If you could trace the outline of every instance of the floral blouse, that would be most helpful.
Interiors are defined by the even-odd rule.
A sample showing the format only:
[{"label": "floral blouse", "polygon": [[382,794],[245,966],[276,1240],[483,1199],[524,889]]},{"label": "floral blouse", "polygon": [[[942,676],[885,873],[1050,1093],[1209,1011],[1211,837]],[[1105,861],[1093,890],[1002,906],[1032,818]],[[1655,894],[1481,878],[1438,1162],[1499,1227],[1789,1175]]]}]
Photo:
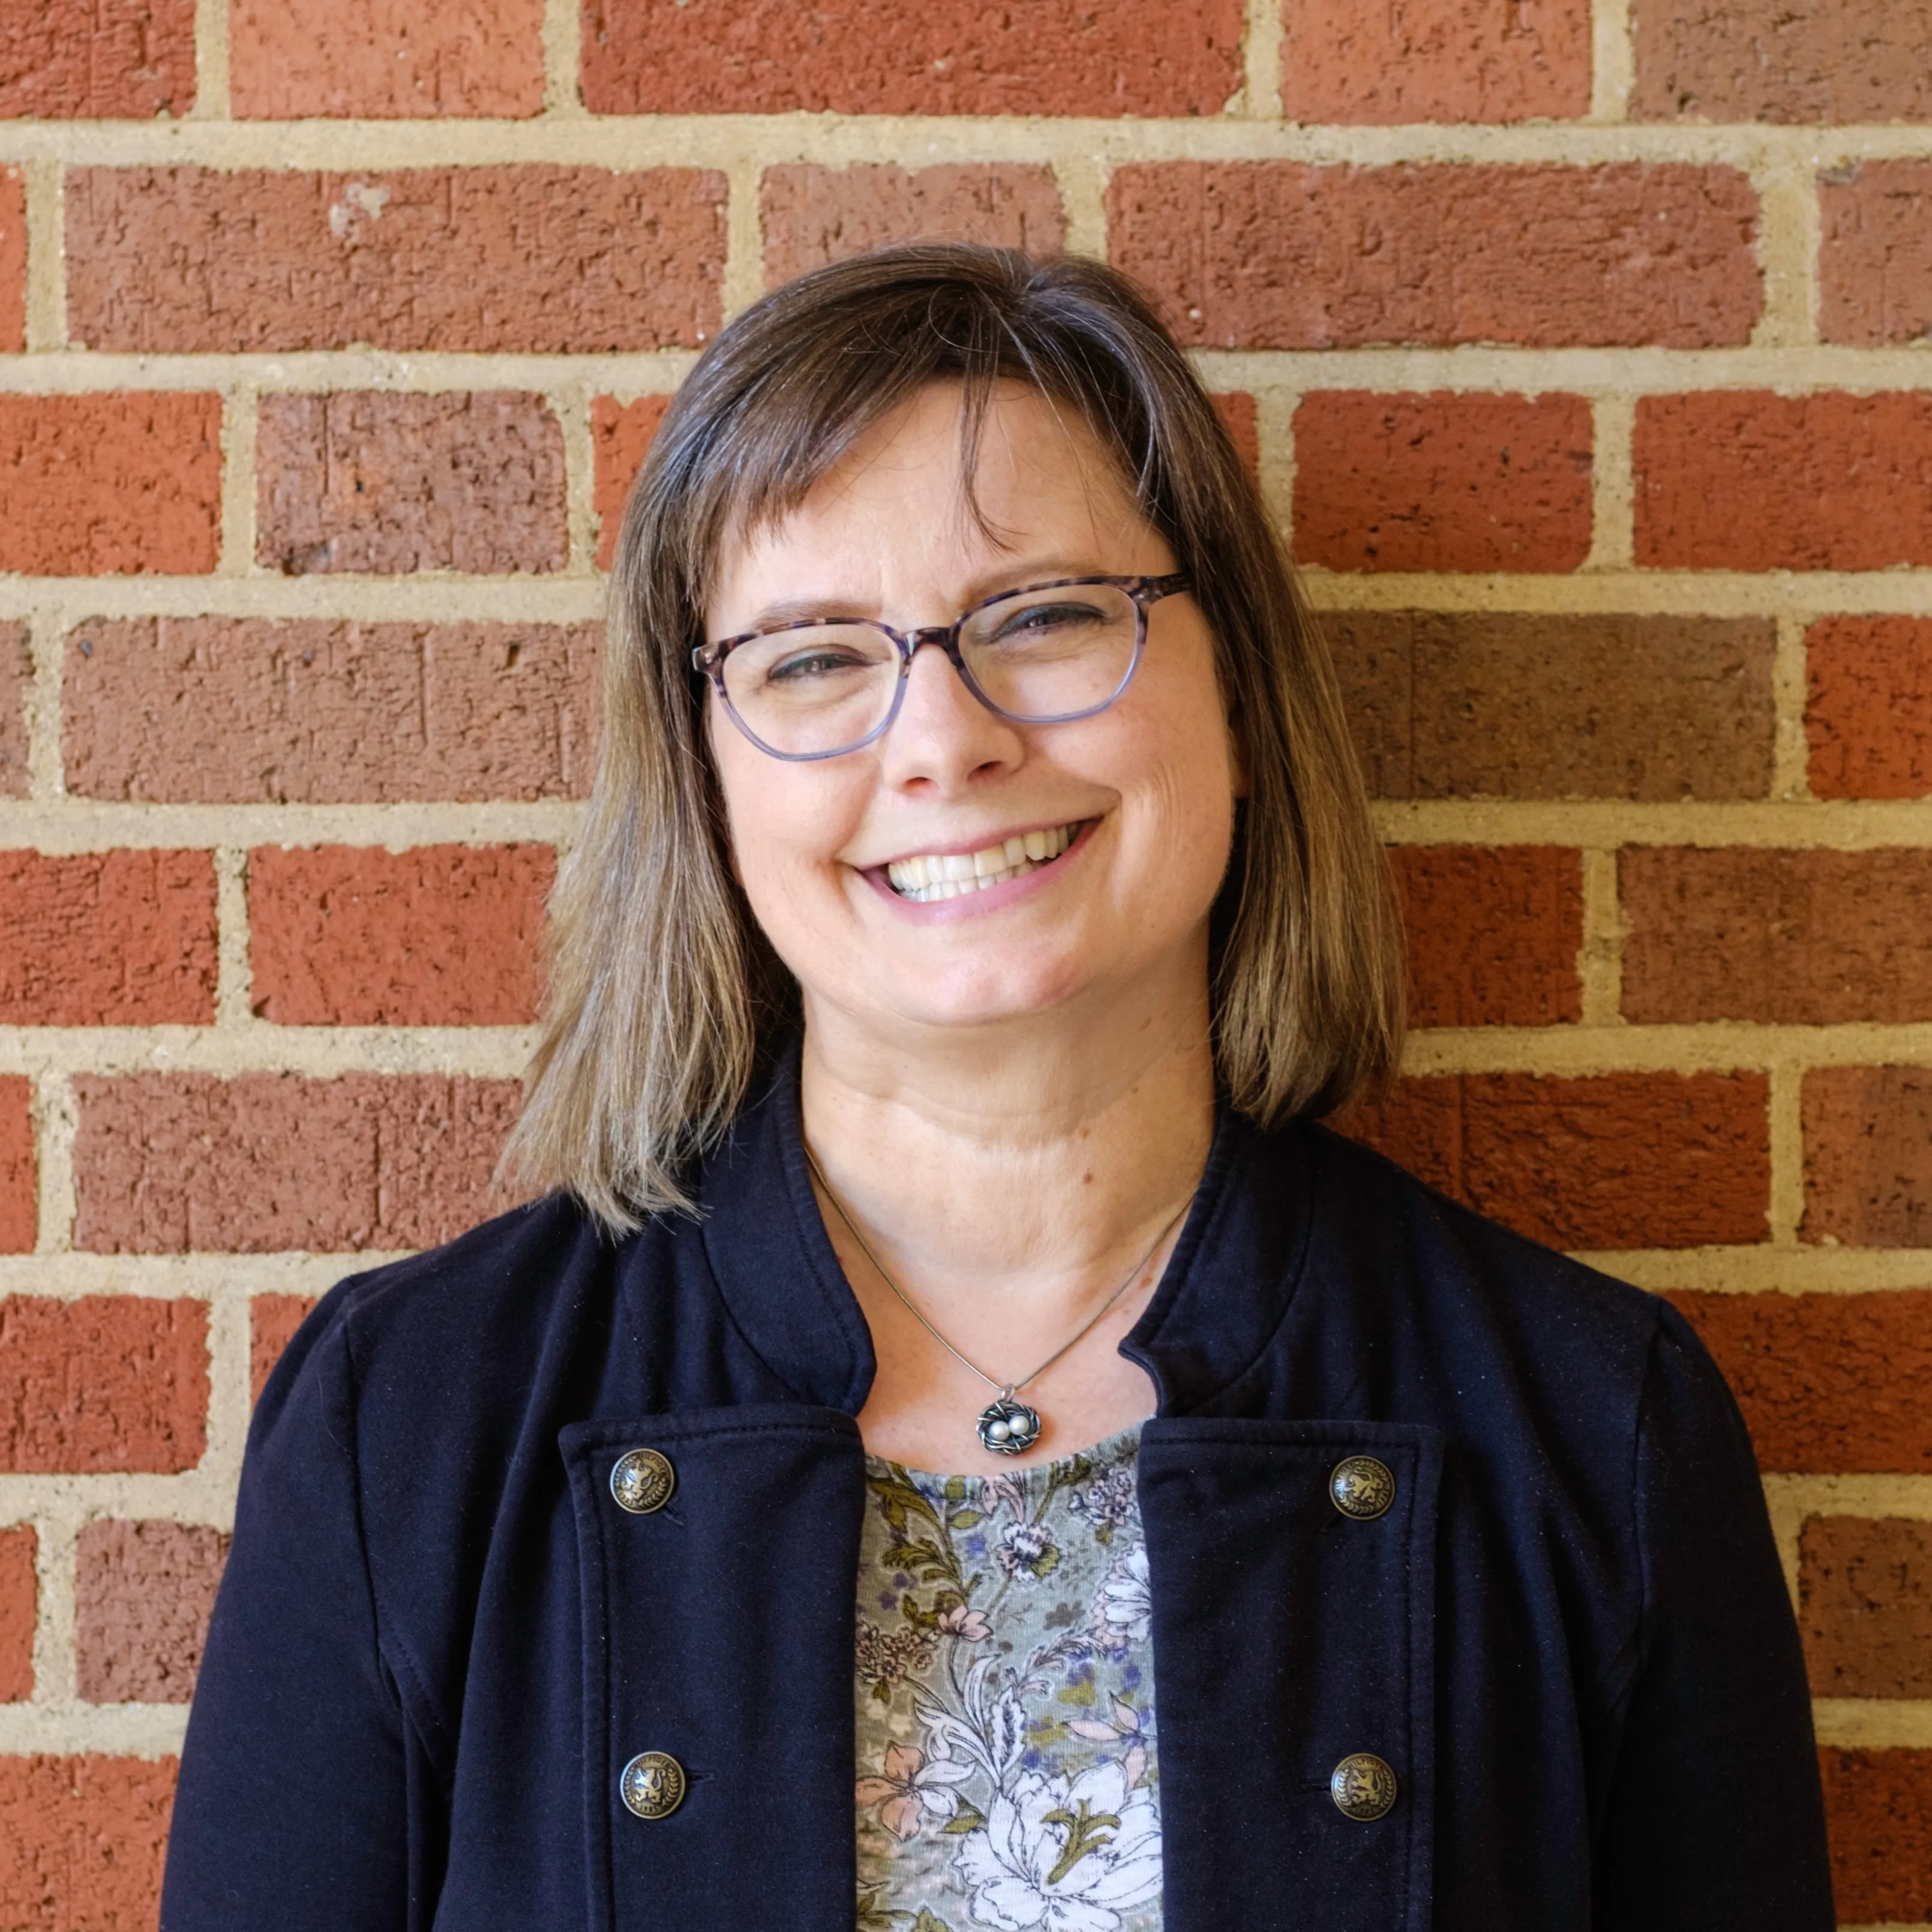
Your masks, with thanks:
[{"label": "floral blouse", "polygon": [[869,1495],[859,1573],[856,1679],[859,1932],[965,1932],[974,1926],[1012,1932],[1160,1932],[1162,1872],[1148,1569],[1136,1484],[1138,1426],[1070,1458],[989,1476],[934,1476],[868,1456]]}]

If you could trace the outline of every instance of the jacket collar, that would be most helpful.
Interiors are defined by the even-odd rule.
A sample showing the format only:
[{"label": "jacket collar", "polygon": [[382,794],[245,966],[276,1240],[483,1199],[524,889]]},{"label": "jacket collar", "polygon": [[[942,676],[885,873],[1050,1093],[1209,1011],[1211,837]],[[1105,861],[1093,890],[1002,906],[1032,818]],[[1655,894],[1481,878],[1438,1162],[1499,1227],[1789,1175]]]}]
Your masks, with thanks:
[{"label": "jacket collar", "polygon": [[[714,1279],[736,1327],[776,1375],[804,1401],[856,1414],[863,1405],[876,1372],[869,1328],[831,1246],[812,1190],[804,1152],[799,1101],[799,1048],[793,1042],[763,1094],[739,1115],[725,1142],[707,1162],[699,1184],[702,1241]],[[1303,1274],[1312,1225],[1307,1130],[1299,1124],[1264,1132],[1222,1102],[1202,1184],[1159,1287],[1120,1352],[1144,1367],[1154,1382],[1162,1416],[1198,1411],[1241,1377],[1278,1336]]]}]

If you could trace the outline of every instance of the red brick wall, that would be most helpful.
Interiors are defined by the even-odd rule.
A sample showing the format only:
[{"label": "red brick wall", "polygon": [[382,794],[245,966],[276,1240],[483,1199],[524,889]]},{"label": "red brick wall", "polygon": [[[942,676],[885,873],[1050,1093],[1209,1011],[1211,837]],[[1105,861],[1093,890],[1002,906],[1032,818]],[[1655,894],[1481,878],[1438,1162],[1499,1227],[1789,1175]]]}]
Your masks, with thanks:
[{"label": "red brick wall", "polygon": [[593,755],[601,584],[627,482],[693,352],[772,280],[879,240],[944,233],[1102,253],[1146,278],[1218,394],[1298,554],[1334,644],[1412,934],[1416,1034],[1403,1084],[1353,1122],[1442,1186],[1678,1300],[1726,1366],[1752,1424],[1811,1664],[1845,1923],[1932,1925],[1932,0],[47,0],[0,20],[0,1926],[68,1932],[149,1926],[171,1776],[253,1395],[313,1297],[358,1258],[434,1242],[481,1216],[536,1007],[539,909]]}]

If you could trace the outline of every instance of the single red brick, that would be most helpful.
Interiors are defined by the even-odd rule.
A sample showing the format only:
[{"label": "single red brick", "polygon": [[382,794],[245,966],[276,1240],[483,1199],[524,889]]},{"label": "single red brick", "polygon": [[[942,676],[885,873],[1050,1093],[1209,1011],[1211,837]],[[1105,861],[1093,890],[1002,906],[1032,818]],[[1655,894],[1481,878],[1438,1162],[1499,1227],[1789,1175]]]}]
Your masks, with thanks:
[{"label": "single red brick", "polygon": [[1353,1108],[1335,1125],[1384,1151],[1426,1181],[1534,1239],[1566,1249],[1672,1248],[1762,1240],[1769,1195],[1767,1082],[1758,1074],[1688,1076],[1629,1072],[1568,1078],[1516,1073],[1405,1078],[1388,1099]]},{"label": "single red brick", "polygon": [[1256,401],[1252,394],[1240,392],[1216,393],[1210,399],[1228,430],[1244,464],[1252,477],[1258,478],[1260,464],[1259,437]]},{"label": "single red brick", "polygon": [[1872,346],[1921,341],[1932,335],[1932,162],[1892,160],[1869,162],[1822,175],[1819,188],[1822,234],[1818,266],[1820,335],[1826,340]]},{"label": "single red brick", "polygon": [[1932,850],[1916,848],[1849,852],[1809,849],[1630,848],[1619,854],[1619,890],[1627,934],[1622,957],[1622,1015],[1636,1022],[1694,1022],[1726,1019],[1811,1026],[1862,1021],[1900,1023],[1932,1018]]},{"label": "single red brick", "polygon": [[91,348],[146,353],[342,348],[363,343],[393,350],[590,352],[696,345],[718,328],[724,242],[724,178],[712,172],[670,168],[629,172],[535,164],[420,168],[352,175],[177,166],[74,170],[66,186],[66,260],[69,334]]},{"label": "single red brick", "polygon": [[520,118],[538,113],[543,101],[542,0],[234,0],[228,14],[231,112],[241,118],[417,118],[473,116]]},{"label": "single red brick", "polygon": [[0,1298],[0,1385],[9,1391],[0,1416],[0,1470],[14,1474],[176,1473],[194,1468],[204,1454],[208,1393],[206,1306],[200,1300],[100,1294],[68,1300],[20,1295]]},{"label": "single red brick", "polygon": [[1296,552],[1301,561],[1345,571],[1565,572],[1579,567],[1591,548],[1592,428],[1588,402],[1577,396],[1530,397],[1446,392],[1408,396],[1321,391],[1305,397],[1294,413],[1296,461],[1293,514]]},{"label": "single red brick", "polygon": [[1799,1616],[1814,1694],[1820,1696],[1932,1698],[1932,1522],[1823,1516],[1806,1520],[1801,1536]]},{"label": "single red brick", "polygon": [[1636,71],[1630,111],[1639,120],[1855,123],[1932,118],[1932,75],[1924,56],[1932,40],[1932,0],[1631,0]]},{"label": "single red brick", "polygon": [[250,1366],[251,1401],[258,1400],[274,1366],[315,1304],[314,1298],[297,1295],[269,1294],[254,1295],[250,1300]]},{"label": "single red brick", "polygon": [[1825,1749],[1820,1753],[1831,1847],[1834,1899],[1840,1923],[1917,1922],[1932,1919],[1932,1749]]},{"label": "single red brick", "polygon": [[1728,1380],[1749,1424],[1760,1466],[1768,1471],[1810,1473],[1932,1472],[1932,1406],[1924,1398],[1932,1378],[1932,1289],[1843,1294],[1676,1292],[1670,1298],[1694,1324]]},{"label": "single red brick", "polygon": [[554,875],[555,851],[548,845],[425,847],[394,853],[372,848],[256,848],[250,856],[248,878],[254,1010],[258,1016],[285,1025],[515,1025],[535,1018],[541,993],[540,957],[545,900]]},{"label": "single red brick", "polygon": [[217,557],[220,490],[220,398],[214,394],[140,393],[0,396],[0,496],[8,508],[0,524],[0,571],[55,576],[154,572],[197,574],[212,570]]},{"label": "single red brick", "polygon": [[166,1522],[108,1520],[91,1522],[81,1528],[76,1551],[76,1682],[80,1698],[91,1702],[187,1702],[190,1697],[230,1538],[215,1528]]},{"label": "single red brick", "polygon": [[33,1526],[25,1525],[0,1529],[0,1702],[22,1702],[32,1697],[34,1684],[34,1652],[38,1617],[37,1535]]},{"label": "single red brick", "polygon": [[0,796],[25,796],[28,790],[27,708],[34,679],[28,629],[25,623],[0,622]]},{"label": "single red brick", "polygon": [[1842,1066],[1814,1069],[1804,1077],[1802,1108],[1807,1196],[1802,1237],[1808,1241],[1882,1248],[1932,1248],[1932,1069],[1910,1066]]},{"label": "single red brick", "polygon": [[12,1932],[151,1932],[155,1921],[176,1768],[173,1758],[150,1761],[106,1756],[0,1757],[0,1922]]},{"label": "single red brick", "polygon": [[567,554],[562,439],[557,421],[542,397],[520,393],[434,394],[363,392],[325,395],[275,394],[262,399],[257,430],[257,561],[290,574],[344,571],[386,573],[446,568],[467,572],[548,572],[562,568]]},{"label": "single red brick", "polygon": [[491,1210],[494,1164],[520,1100],[514,1081],[359,1073],[328,1080],[262,1072],[233,1078],[152,1074],[75,1080],[80,1119],[73,1156],[78,1205],[74,1242],[81,1250],[112,1252],[258,1252],[416,1248],[451,1239]]},{"label": "single red brick", "polygon": [[1399,8],[1365,8],[1345,0],[1280,0],[1284,35],[1280,79],[1284,111],[1288,120],[1306,123],[1504,122],[1534,118],[1565,118],[1588,113],[1592,93],[1592,22],[1588,0],[1556,0],[1556,4],[1524,8],[1512,0],[1414,0]]},{"label": "single red brick", "polygon": [[9,910],[0,927],[0,1024],[74,1026],[208,1023],[213,1019],[217,962],[215,882],[212,855],[205,851],[138,849],[54,856],[31,851],[0,851],[0,900]]},{"label": "single red brick", "polygon": [[672,399],[668,394],[650,394],[626,404],[604,395],[592,399],[591,418],[593,451],[593,506],[599,530],[598,566],[607,572],[611,566],[629,490]]},{"label": "single red brick", "polygon": [[760,184],[766,284],[773,286],[814,267],[883,245],[916,240],[968,240],[1043,255],[1058,252],[1064,243],[1064,220],[1058,186],[1050,167],[1036,164],[943,164],[913,172],[891,164],[836,167],[796,163],[768,169]]},{"label": "single red brick", "polygon": [[1588,167],[1425,164],[1370,168],[1279,161],[1180,161],[1129,164],[1114,171],[1107,192],[1110,257],[1156,293],[1183,343],[1191,346],[1313,349],[1388,343],[1702,346],[1746,342],[1762,306],[1762,276],[1754,257],[1756,199],[1745,176],[1731,168],[1629,163]]},{"label": "single red brick", "polygon": [[0,168],[0,352],[20,352],[25,348],[25,310],[27,253],[25,176],[19,166]]},{"label": "single red brick", "polygon": [[1632,454],[1636,477],[1635,552],[1639,565],[1651,568],[1864,570],[1932,562],[1932,395],[1900,391],[1862,397],[1830,392],[1789,397],[1766,392],[1734,391],[1639,398]]},{"label": "single red brick", "polygon": [[1932,620],[1894,616],[1826,618],[1811,626],[1806,635],[1808,688],[1806,728],[1810,748],[1809,782],[1814,794],[1824,797],[1905,798],[1932,794]]},{"label": "single red brick", "polygon": [[1320,621],[1337,670],[1358,748],[1372,794],[1383,797],[1624,798],[1648,801],[1766,796],[1772,782],[1775,716],[1771,676],[1776,635],[1770,620],[1604,615],[1346,610],[1323,613]]},{"label": "single red brick", "polygon": [[163,114],[184,116],[195,104],[194,0],[35,0],[35,4],[0,8],[0,118],[143,118]]},{"label": "single red brick", "polygon": [[587,789],[598,726],[601,626],[208,618],[130,619],[83,625],[68,638],[62,692],[65,784],[73,794],[127,801],[316,803],[577,797]]},{"label": "single red brick", "polygon": [[970,0],[932,0],[912,9],[891,0],[820,0],[808,8],[773,0],[589,0],[583,10],[582,98],[593,113],[741,113],[796,111],[910,115],[1217,116],[1241,85],[1242,0],[1203,0],[1180,8],[1162,0],[1119,0],[1101,8],[1077,0],[1011,0],[994,9]]},{"label": "single red brick", "polygon": [[1407,934],[1410,977],[1409,1018],[1416,1026],[1548,1025],[1580,1018],[1577,958],[1582,941],[1581,859],[1574,849],[1540,847],[1394,847],[1390,854]]},{"label": "single red brick", "polygon": [[37,1224],[38,1174],[30,1082],[24,1076],[0,1076],[0,1252],[28,1252],[34,1248]]}]

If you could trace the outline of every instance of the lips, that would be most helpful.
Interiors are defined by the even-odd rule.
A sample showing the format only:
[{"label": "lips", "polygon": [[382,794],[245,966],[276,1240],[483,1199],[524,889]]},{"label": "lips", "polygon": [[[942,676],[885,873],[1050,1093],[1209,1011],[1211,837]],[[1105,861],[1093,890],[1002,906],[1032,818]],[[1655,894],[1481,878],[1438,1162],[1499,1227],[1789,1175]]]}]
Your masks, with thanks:
[{"label": "lips", "polygon": [[914,855],[891,862],[885,868],[888,881],[898,896],[920,903],[962,896],[1025,876],[1058,858],[1072,844],[1081,828],[1077,822],[1012,836],[1000,843],[973,852]]}]

